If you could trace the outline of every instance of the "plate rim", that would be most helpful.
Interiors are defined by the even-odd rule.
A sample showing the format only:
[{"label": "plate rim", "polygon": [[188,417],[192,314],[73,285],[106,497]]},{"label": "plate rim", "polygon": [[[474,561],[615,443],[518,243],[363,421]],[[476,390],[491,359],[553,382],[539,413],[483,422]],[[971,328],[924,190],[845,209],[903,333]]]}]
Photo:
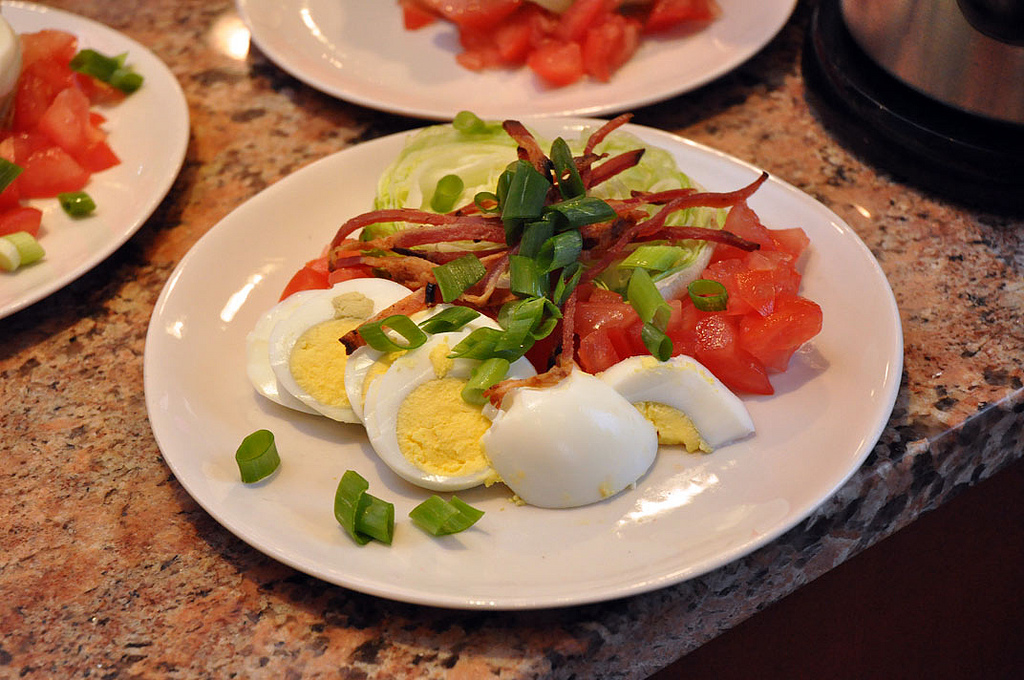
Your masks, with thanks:
[{"label": "plate rim", "polygon": [[[372,595],[408,603],[463,610],[479,609],[504,611],[538,609],[595,603],[635,595],[670,586],[703,575],[767,545],[811,515],[819,507],[838,492],[861,467],[887,425],[898,395],[903,366],[903,345],[902,326],[893,292],[877,260],[854,230],[824,205],[783,180],[774,177],[769,179],[791,197],[813,206],[816,211],[831,216],[831,225],[840,229],[847,240],[857,245],[861,256],[884,282],[891,324],[884,327],[893,333],[889,367],[893,369],[881,384],[887,388],[878,410],[885,415],[872,421],[873,427],[865,435],[852,463],[838,475],[828,490],[792,512],[788,521],[775,524],[770,530],[722,553],[714,559],[696,567],[677,568],[653,578],[617,587],[610,593],[607,587],[592,586],[590,591],[538,598],[526,596],[503,597],[490,600],[469,599],[451,594],[426,593],[412,588],[366,581],[362,575],[340,580],[326,577],[290,554],[270,551],[239,531],[220,510],[196,495],[183,478],[173,456],[168,454],[160,428],[161,418],[152,411],[157,408],[151,361],[155,361],[149,350],[158,331],[156,327],[160,312],[174,293],[174,287],[190,266],[190,260],[205,248],[204,240],[216,238],[221,225],[229,219],[234,210],[198,240],[176,267],[159,296],[147,333],[144,375],[146,402],[155,439],[167,464],[191,497],[224,528],[258,551],[297,570],[330,583]],[[623,128],[627,131],[643,130],[646,134],[672,141],[748,169],[755,174],[761,171],[753,165],[703,144],[660,130],[631,124]],[[416,129],[393,134],[338,151],[298,170],[281,181],[300,182],[305,173],[317,172],[316,167],[331,163],[353,148],[387,143],[414,133]],[[562,119],[538,118],[534,123],[554,125],[600,124],[605,121],[576,117]],[[235,208],[239,211],[251,201],[271,190],[272,186]]]}]

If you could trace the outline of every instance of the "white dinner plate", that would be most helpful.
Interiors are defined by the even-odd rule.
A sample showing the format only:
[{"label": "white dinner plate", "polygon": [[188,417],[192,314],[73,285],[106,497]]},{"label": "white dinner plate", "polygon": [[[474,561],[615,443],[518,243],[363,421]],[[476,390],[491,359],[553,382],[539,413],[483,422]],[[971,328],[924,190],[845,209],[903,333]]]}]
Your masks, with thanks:
[{"label": "white dinner plate", "polygon": [[106,258],[136,232],[157,207],[170,188],[183,162],[189,138],[189,116],[185,97],[174,75],[153,53],[139,43],[103,24],[66,12],[31,3],[4,0],[0,5],[3,15],[17,33],[26,33],[55,28],[77,35],[79,48],[91,48],[109,55],[128,53],[127,61],[144,77],[144,86],[117,105],[97,109],[107,118],[108,142],[122,163],[93,175],[84,190],[97,202],[97,212],[85,219],[72,219],[63,212],[56,199],[33,200],[27,203],[44,211],[39,239],[46,253],[43,260],[10,273],[0,272],[0,319],[41,299],[73,281]]},{"label": "white dinner plate", "polygon": [[326,93],[361,105],[401,114],[432,119],[450,119],[460,110],[470,110],[485,118],[594,115],[633,109],[695,89],[740,65],[770,41],[792,13],[797,0],[718,0],[723,14],[703,30],[687,35],[645,38],[634,57],[606,83],[585,79],[565,88],[545,88],[527,68],[473,72],[458,65],[455,59],[460,50],[455,26],[441,20],[417,31],[404,30],[398,0],[236,0],[239,12],[250,29],[253,41],[271,60],[298,79]]},{"label": "white dinner plate", "polygon": [[[147,335],[144,366],[146,400],[153,431],[167,463],[186,490],[223,526],[267,555],[331,583],[396,600],[448,607],[507,609],[549,607],[594,602],[660,588],[702,574],[762,546],[802,520],[842,485],[867,456],[888,421],[903,370],[901,325],[891,290],[874,257],[849,227],[825,207],[780,180],[768,180],[749,202],[769,226],[802,226],[812,240],[801,291],[823,307],[824,329],[794,357],[788,372],[774,376],[775,396],[744,398],[758,431],[753,437],[703,456],[665,448],[636,488],[591,506],[562,510],[513,505],[503,484],[457,494],[487,513],[471,530],[438,540],[412,526],[406,513],[430,493],[403,482],[377,459],[361,428],[295,412],[270,402],[253,391],[245,371],[245,338],[260,316],[275,303],[289,278],[303,263],[316,257],[343,221],[370,208],[378,175],[400,150],[408,132],[352,147],[309,165],[260,193],[227,216],[197,243],[176,268],[157,302]],[[334,520],[332,497],[345,470],[354,469],[369,481],[371,493],[395,504],[397,523],[393,545],[356,545]],[[687,173],[711,190],[734,190],[758,177],[758,169],[699,144],[641,126],[626,127],[646,142],[668,149]],[[275,432],[282,463],[275,475],[252,487],[241,483],[233,454],[244,436],[263,427]],[[544,137],[578,135],[586,121],[539,119],[527,122]]]}]

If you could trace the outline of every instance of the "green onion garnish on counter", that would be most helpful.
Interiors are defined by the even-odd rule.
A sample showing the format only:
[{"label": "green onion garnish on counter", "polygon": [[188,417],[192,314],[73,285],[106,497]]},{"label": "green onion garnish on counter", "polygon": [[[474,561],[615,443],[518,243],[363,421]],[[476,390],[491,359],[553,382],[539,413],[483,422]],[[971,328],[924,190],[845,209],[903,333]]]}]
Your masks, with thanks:
[{"label": "green onion garnish on counter", "polygon": [[362,476],[349,469],[342,476],[335,495],[334,506],[334,513],[337,521],[358,544],[363,545],[374,539],[388,545],[392,542],[394,531],[394,504],[382,500],[366,492],[369,484]]},{"label": "green onion garnish on counter", "polygon": [[721,311],[727,309],[728,299],[728,294],[724,285],[720,282],[708,279],[699,279],[692,282],[688,285],[689,297],[697,309],[703,311]]},{"label": "green onion garnish on counter", "polygon": [[255,483],[265,478],[274,472],[280,465],[280,459],[276,446],[274,436],[269,430],[260,429],[245,437],[236,451],[235,458],[239,468],[242,481],[246,483]]},{"label": "green onion garnish on counter", "polygon": [[460,532],[472,526],[484,515],[483,511],[476,509],[454,496],[448,502],[436,495],[433,495],[410,511],[409,515],[412,521],[432,536],[442,536]]},{"label": "green onion garnish on counter", "polygon": [[84,217],[89,215],[96,209],[96,205],[93,199],[84,191],[72,192],[59,193],[57,197],[62,209],[70,216],[76,218]]}]

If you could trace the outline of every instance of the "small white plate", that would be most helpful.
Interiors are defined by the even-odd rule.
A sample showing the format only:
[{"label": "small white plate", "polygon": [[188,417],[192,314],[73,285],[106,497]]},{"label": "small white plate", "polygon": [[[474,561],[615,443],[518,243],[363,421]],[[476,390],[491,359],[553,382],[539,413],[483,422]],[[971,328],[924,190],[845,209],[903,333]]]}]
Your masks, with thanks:
[{"label": "small white plate", "polygon": [[298,79],[326,93],[361,105],[401,114],[432,119],[451,119],[459,110],[470,110],[485,118],[509,118],[594,115],[634,109],[695,89],[740,65],[770,41],[792,13],[797,0],[718,0],[723,14],[706,28],[690,35],[645,38],[635,56],[606,83],[586,79],[565,88],[545,88],[527,68],[473,72],[458,65],[454,57],[460,52],[457,33],[450,23],[439,21],[417,31],[405,31],[397,0],[236,0],[239,12],[250,29],[253,40],[269,58]]},{"label": "small white plate", "polygon": [[3,1],[0,5],[3,15],[18,34],[48,29],[64,30],[77,36],[79,48],[92,48],[109,55],[128,53],[128,61],[144,78],[143,87],[117,105],[98,109],[107,119],[108,142],[122,163],[92,176],[85,190],[97,203],[97,211],[89,218],[74,220],[64,213],[56,199],[33,200],[27,204],[44,211],[39,239],[46,252],[44,260],[11,273],[0,272],[0,319],[11,314],[62,288],[105,259],[137,231],[166,195],[183,163],[189,137],[189,115],[185,97],[174,75],[153,53],[139,43],[100,23],[66,12],[26,2]]},{"label": "small white plate", "polygon": [[[158,300],[148,331],[144,364],[147,407],[154,434],[167,462],[185,489],[223,526],[265,554],[328,582],[392,599],[445,607],[507,609],[565,606],[610,599],[663,587],[701,574],[759,548],[802,520],[842,485],[864,460],[888,421],[903,370],[901,325],[892,292],[875,259],[851,229],[828,209],[787,184],[772,178],[750,200],[768,226],[802,226],[811,238],[802,291],[824,308],[823,332],[795,356],[788,372],[773,377],[775,396],[744,398],[757,428],[756,436],[702,457],[667,448],[635,488],[601,503],[565,511],[515,506],[503,484],[458,494],[487,513],[471,530],[439,540],[412,526],[406,513],[430,494],[402,481],[377,459],[361,428],[287,410],[257,395],[245,377],[245,337],[301,264],[318,254],[344,220],[370,208],[379,174],[400,150],[408,132],[352,147],[307,166],[244,203],[203,236],[177,267]],[[334,520],[332,496],[346,469],[354,469],[369,481],[371,493],[396,504],[397,527],[393,545],[355,545]],[[757,178],[758,169],[706,147],[647,127],[627,126],[646,143],[668,149],[687,173],[711,190],[733,190]],[[250,488],[241,482],[233,455],[242,438],[260,427],[274,431],[283,463],[273,477]],[[587,121],[540,119],[525,121],[543,136],[577,136]]]}]

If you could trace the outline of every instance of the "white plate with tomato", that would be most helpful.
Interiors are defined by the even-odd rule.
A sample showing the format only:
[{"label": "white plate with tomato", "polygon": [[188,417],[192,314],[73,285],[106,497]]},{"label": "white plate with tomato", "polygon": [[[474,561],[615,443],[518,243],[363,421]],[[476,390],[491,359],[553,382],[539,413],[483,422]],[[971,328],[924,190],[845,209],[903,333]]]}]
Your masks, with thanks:
[{"label": "white plate with tomato", "polygon": [[[116,103],[92,106],[91,113],[102,115],[101,129],[107,133],[106,143],[120,163],[92,174],[83,189],[95,202],[96,210],[87,217],[73,218],[64,211],[55,198],[34,198],[21,203],[43,212],[37,238],[46,253],[41,260],[10,272],[0,272],[0,318],[10,315],[65,286],[108,257],[140,228],[165,197],[183,163],[189,136],[189,115],[183,92],[170,70],[145,46],[102,24],[70,13],[30,3],[6,1],[0,4],[0,12],[17,33],[32,33],[52,28],[77,37],[77,49],[91,49],[108,56],[126,54],[127,63],[144,78],[141,88]],[[59,184],[61,178],[56,172],[51,179]]]},{"label": "white plate with tomato", "polygon": [[[451,119],[458,111],[468,109],[485,118],[598,115],[634,109],[693,90],[736,68],[766,45],[784,25],[796,5],[795,0],[766,0],[759,2],[716,0],[720,13],[714,21],[676,26],[666,32],[640,35],[636,51],[605,83],[586,75],[567,87],[550,87],[528,67],[499,67],[475,71],[462,67],[456,60],[462,49],[456,25],[440,19],[415,30],[405,30],[399,0],[379,0],[372,2],[342,2],[327,0],[236,0],[239,12],[250,29],[253,41],[273,62],[306,84],[339,98],[373,108],[416,117],[439,120]],[[483,3],[444,3],[457,8],[461,4],[474,7],[512,3],[518,0],[497,0]]]},{"label": "white plate with tomato", "polygon": [[[169,468],[192,497],[227,529],[262,552],[305,573],[354,590],[406,602],[469,609],[524,609],[577,605],[647,592],[703,574],[767,544],[802,520],[839,489],[868,456],[889,418],[901,380],[903,343],[899,316],[889,284],[868,248],[838,216],[792,186],[771,178],[750,198],[750,205],[769,227],[802,227],[811,241],[803,264],[802,294],[820,304],[824,319],[821,332],[792,358],[787,371],[772,376],[773,395],[743,396],[757,433],[707,455],[690,455],[674,447],[662,448],[652,468],[631,488],[599,503],[563,510],[515,505],[502,485],[459,492],[459,497],[486,513],[470,530],[438,540],[411,526],[406,513],[430,494],[398,478],[374,453],[362,428],[292,411],[260,397],[246,376],[246,336],[273,305],[295,271],[321,251],[343,221],[371,209],[379,175],[403,148],[408,132],[354,146],[305,167],[241,205],[206,234],[180,262],[157,302],[146,339],[145,388],[150,423]],[[331,508],[340,477],[349,468],[367,479],[371,494],[395,504],[396,529],[392,544],[357,545],[338,524]],[[668,149],[684,172],[710,191],[729,191],[748,184],[760,175],[759,169],[703,146],[647,127],[626,126],[645,143]],[[243,437],[259,428],[273,431],[282,463],[272,478],[251,487],[241,483],[234,455]],[[523,121],[544,138],[576,138],[593,120],[543,118]]]}]

